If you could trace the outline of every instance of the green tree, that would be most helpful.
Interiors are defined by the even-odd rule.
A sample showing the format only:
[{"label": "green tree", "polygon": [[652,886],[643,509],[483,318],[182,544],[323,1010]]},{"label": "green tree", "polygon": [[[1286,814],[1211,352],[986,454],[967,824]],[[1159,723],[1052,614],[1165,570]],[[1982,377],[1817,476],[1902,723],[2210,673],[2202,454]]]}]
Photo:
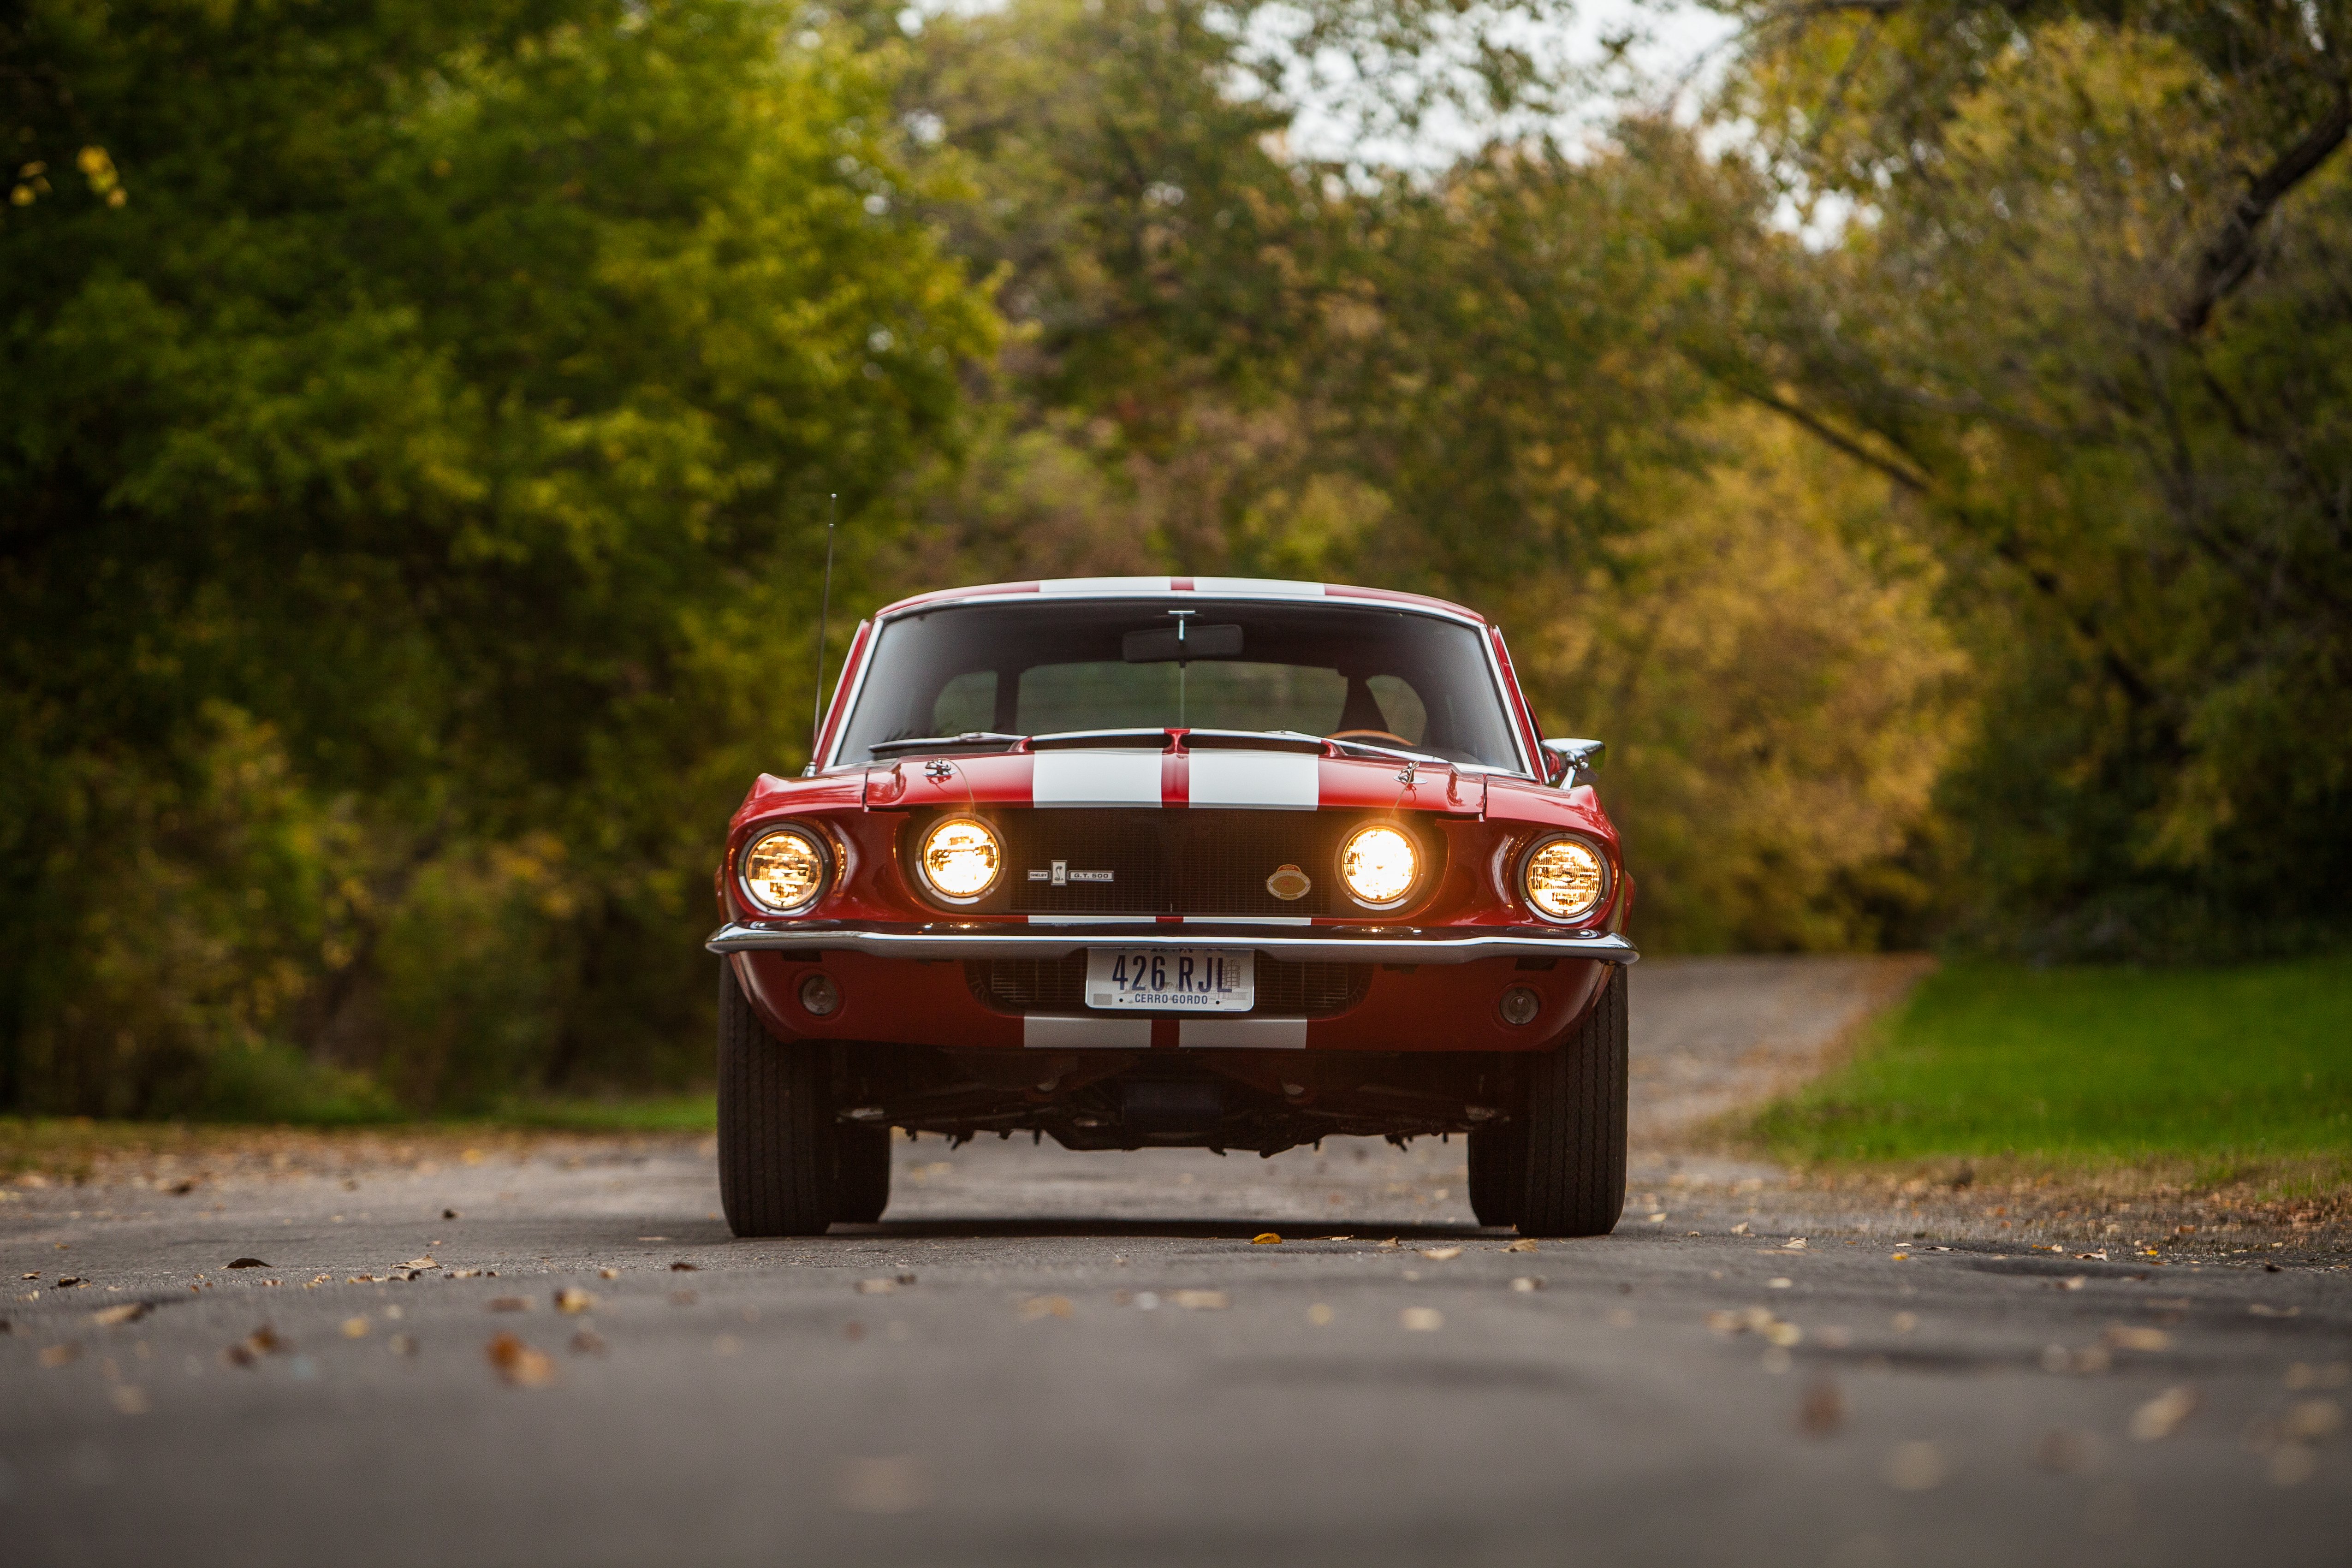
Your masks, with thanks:
[{"label": "green tree", "polygon": [[121,1112],[202,1106],[236,1058],[296,1042],[324,1059],[383,1069],[414,1103],[478,1103],[512,1085],[677,1070],[704,992],[696,948],[718,824],[751,773],[794,757],[805,720],[811,570],[830,492],[851,520],[875,515],[897,477],[949,436],[961,363],[993,348],[994,315],[914,209],[929,194],[901,162],[884,77],[843,37],[798,30],[791,13],[750,0],[196,5],[156,0],[103,9],[36,3],[10,22],[11,133],[26,175],[0,225],[0,380],[10,391],[0,475],[0,1012],[10,1104]]}]

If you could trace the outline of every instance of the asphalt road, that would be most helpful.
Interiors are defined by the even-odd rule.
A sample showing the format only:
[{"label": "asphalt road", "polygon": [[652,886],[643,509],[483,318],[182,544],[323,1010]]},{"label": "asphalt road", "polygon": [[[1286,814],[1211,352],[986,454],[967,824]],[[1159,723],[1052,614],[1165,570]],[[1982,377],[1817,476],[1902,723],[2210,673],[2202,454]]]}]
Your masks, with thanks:
[{"label": "asphalt road", "polygon": [[1757,963],[1637,970],[1644,1147],[1626,1221],[1612,1237],[1515,1250],[1467,1214],[1459,1145],[1339,1142],[1264,1161],[1190,1152],[1080,1155],[1023,1144],[902,1143],[888,1223],[814,1240],[734,1242],[719,1221],[709,1152],[693,1143],[581,1141],[207,1173],[185,1194],[163,1173],[12,1193],[0,1208],[0,1251],[12,1273],[0,1369],[0,1551],[22,1563],[2341,1563],[2352,1562],[2352,1271],[2296,1258],[2273,1272],[2252,1251],[2135,1262],[2011,1233],[1917,1235],[1907,1209],[1829,1205],[1757,1170],[1678,1155],[1655,1130],[1801,1068],[1898,983],[1885,968]]}]

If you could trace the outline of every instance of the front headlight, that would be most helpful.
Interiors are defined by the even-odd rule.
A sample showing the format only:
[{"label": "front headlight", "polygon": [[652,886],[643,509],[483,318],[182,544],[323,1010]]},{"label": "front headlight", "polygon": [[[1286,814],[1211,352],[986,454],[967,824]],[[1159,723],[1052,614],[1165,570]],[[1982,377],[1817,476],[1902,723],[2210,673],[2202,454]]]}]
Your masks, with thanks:
[{"label": "front headlight", "polygon": [[931,828],[923,840],[917,862],[923,879],[932,890],[950,900],[968,902],[982,896],[993,886],[1001,872],[1003,858],[999,838],[986,824],[971,817],[944,820]]},{"label": "front headlight", "polygon": [[1418,874],[1418,855],[1411,837],[1395,827],[1376,825],[1360,828],[1345,841],[1339,858],[1341,879],[1357,900],[1375,908],[1397,904],[1411,891]]},{"label": "front headlight", "polygon": [[828,878],[830,856],[815,835],[795,826],[774,829],[747,845],[740,859],[740,882],[748,900],[761,911],[779,915],[796,912],[813,904],[823,892]]},{"label": "front headlight", "polygon": [[1599,849],[1582,839],[1562,837],[1542,843],[1528,858],[1521,876],[1527,900],[1540,913],[1555,920],[1570,921],[1583,917],[1601,902],[1607,890],[1608,866]]}]

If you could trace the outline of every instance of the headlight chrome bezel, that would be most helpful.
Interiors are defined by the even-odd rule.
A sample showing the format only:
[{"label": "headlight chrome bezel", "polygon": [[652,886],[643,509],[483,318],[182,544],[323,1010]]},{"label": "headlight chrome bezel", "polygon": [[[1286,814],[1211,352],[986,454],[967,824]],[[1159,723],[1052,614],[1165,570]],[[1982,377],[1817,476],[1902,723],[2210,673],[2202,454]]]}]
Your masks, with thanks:
[{"label": "headlight chrome bezel", "polygon": [[[1569,926],[1587,925],[1609,904],[1614,889],[1615,868],[1606,847],[1588,835],[1563,831],[1542,835],[1530,842],[1517,858],[1515,879],[1517,897],[1537,918],[1549,923]],[[1598,889],[1590,901],[1573,913],[1559,914],[1549,910],[1537,899],[1530,879],[1536,860],[1548,847],[1565,843],[1574,844],[1589,852],[1594,858],[1599,872]]]},{"label": "headlight chrome bezel", "polygon": [[[923,892],[933,900],[957,907],[969,907],[985,900],[1005,882],[1006,856],[1003,836],[990,822],[975,815],[963,814],[942,817],[923,829],[911,855],[915,877]],[[988,881],[971,893],[955,893],[938,886],[928,867],[930,847],[941,833],[961,825],[978,828],[995,848],[995,867]]]},{"label": "headlight chrome bezel", "polygon": [[[820,830],[800,824],[779,824],[764,828],[745,841],[736,858],[736,886],[746,905],[759,916],[775,918],[803,914],[815,906],[833,888],[837,859],[827,836]],[[763,900],[753,889],[750,868],[754,855],[762,847],[787,836],[808,847],[816,861],[816,872],[812,889],[805,898],[790,905],[779,906]]]},{"label": "headlight chrome bezel", "polygon": [[[1335,879],[1340,890],[1360,908],[1376,911],[1392,911],[1414,900],[1423,886],[1429,858],[1424,847],[1410,829],[1392,820],[1377,819],[1362,823],[1349,831],[1340,841],[1333,864]],[[1374,900],[1360,892],[1349,879],[1346,869],[1350,849],[1360,839],[1373,832],[1387,832],[1401,839],[1412,859],[1411,871],[1401,892],[1388,900]]]}]

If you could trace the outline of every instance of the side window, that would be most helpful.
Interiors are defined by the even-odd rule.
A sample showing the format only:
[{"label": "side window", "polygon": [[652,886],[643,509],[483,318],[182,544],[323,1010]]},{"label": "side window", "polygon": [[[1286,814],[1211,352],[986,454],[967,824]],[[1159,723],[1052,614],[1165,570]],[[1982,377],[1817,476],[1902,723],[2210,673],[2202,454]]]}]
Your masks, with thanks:
[{"label": "side window", "polygon": [[1369,678],[1366,682],[1383,715],[1387,729],[1415,745],[1422,744],[1426,736],[1427,716],[1425,706],[1415,689],[1402,678],[1391,675],[1381,675]]},{"label": "side window", "polygon": [[995,670],[972,670],[955,676],[944,685],[933,705],[930,734],[944,736],[993,730],[997,676]]}]

